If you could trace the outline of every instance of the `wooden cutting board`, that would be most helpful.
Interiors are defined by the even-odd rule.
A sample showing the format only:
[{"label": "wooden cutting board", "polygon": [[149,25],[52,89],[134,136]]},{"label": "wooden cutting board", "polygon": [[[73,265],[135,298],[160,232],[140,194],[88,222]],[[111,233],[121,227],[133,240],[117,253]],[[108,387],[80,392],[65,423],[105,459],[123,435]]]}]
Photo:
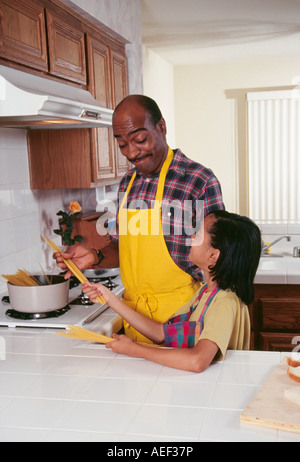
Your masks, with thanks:
[{"label": "wooden cutting board", "polygon": [[287,376],[287,370],[288,366],[285,357],[274,370],[270,376],[256,395],[240,416],[241,422],[285,431],[300,433],[300,405],[295,404],[284,398],[284,391],[290,388],[299,387],[300,385]]}]

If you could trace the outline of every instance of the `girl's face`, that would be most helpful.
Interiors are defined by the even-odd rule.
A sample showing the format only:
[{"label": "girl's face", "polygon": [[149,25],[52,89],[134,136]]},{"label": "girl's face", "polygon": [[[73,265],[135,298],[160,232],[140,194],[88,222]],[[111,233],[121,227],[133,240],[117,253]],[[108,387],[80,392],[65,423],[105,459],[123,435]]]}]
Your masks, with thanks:
[{"label": "girl's face", "polygon": [[189,256],[189,260],[203,270],[207,269],[210,264],[212,264],[211,257],[212,259],[212,255],[218,253],[219,251],[211,246],[211,242],[209,230],[211,226],[215,219],[213,214],[209,214],[204,220],[198,233],[193,236],[193,238]]}]

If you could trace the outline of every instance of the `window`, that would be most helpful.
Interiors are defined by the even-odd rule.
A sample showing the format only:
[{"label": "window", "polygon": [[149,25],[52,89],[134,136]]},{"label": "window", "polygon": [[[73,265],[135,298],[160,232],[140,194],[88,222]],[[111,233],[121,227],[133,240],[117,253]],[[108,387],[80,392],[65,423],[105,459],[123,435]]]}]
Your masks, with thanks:
[{"label": "window", "polygon": [[296,90],[289,91],[263,92],[247,93],[248,105],[248,145],[249,167],[249,215],[253,220],[261,222],[265,221],[277,223],[292,223],[300,220],[300,91]]}]

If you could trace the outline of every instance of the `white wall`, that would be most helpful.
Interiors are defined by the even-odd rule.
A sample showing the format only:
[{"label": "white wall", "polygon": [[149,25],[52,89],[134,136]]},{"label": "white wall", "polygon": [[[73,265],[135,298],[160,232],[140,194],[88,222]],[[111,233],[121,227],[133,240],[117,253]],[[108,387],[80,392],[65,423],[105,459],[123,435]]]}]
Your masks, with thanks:
[{"label": "white wall", "polygon": [[171,64],[154,52],[144,46],[143,49],[143,80],[144,94],[155,100],[160,108],[167,125],[167,140],[171,148],[176,148],[175,125],[174,98],[174,68]]}]

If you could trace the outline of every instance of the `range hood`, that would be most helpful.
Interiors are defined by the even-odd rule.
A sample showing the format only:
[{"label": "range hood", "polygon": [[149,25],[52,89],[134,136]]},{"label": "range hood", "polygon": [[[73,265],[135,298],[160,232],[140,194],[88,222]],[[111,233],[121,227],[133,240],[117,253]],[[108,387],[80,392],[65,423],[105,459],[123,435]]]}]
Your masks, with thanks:
[{"label": "range hood", "polygon": [[98,103],[88,91],[69,85],[30,74],[4,66],[0,66],[0,127],[19,128],[28,129],[55,128],[59,129],[66,128],[78,128],[107,127],[112,125],[112,110],[100,107]]}]

